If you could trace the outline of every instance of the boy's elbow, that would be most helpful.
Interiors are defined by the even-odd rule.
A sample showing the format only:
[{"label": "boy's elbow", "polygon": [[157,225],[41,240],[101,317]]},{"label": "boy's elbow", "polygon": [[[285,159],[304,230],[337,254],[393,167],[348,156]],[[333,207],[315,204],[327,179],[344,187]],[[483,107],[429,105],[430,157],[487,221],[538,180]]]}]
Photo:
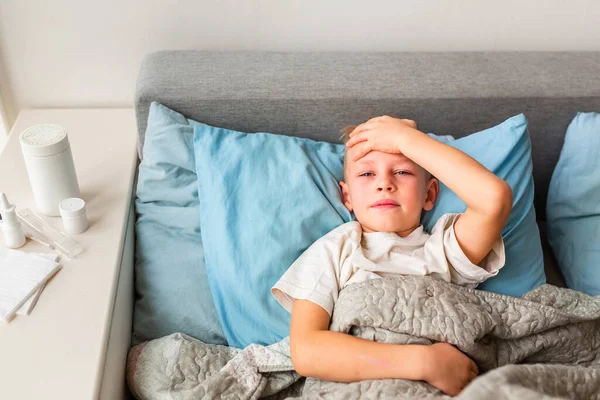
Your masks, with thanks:
[{"label": "boy's elbow", "polygon": [[291,358],[295,371],[299,374],[303,376],[311,376],[312,369],[311,368],[312,363],[310,357],[311,352],[310,349],[310,342],[305,334],[304,336],[297,338],[290,338],[290,354]]},{"label": "boy's elbow", "polygon": [[298,355],[296,357],[292,356],[292,363],[295,371],[300,375],[305,377],[309,377],[311,376],[310,365],[304,360],[304,356]]}]

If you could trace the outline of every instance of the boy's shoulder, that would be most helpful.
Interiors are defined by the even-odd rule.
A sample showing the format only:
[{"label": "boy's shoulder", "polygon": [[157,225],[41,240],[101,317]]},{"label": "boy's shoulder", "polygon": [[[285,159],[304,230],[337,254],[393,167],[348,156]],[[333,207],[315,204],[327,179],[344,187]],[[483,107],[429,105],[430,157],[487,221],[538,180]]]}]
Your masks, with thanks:
[{"label": "boy's shoulder", "polygon": [[321,257],[345,254],[351,254],[360,244],[362,229],[359,222],[351,221],[336,227],[312,243],[296,261],[296,263],[307,258]]},{"label": "boy's shoulder", "polygon": [[359,222],[357,221],[351,221],[346,223],[345,223],[335,228],[331,231],[328,233],[343,234],[356,233],[356,232],[360,234],[362,233],[362,228]]},{"label": "boy's shoulder", "polygon": [[347,240],[350,238],[354,238],[360,241],[362,230],[360,223],[357,221],[351,221],[340,225],[336,227],[319,239],[321,241],[338,241]]},{"label": "boy's shoulder", "polygon": [[442,234],[446,231],[451,227],[452,227],[457,218],[463,213],[461,212],[449,212],[440,216],[434,224],[430,231],[426,233],[431,236],[431,235]]}]

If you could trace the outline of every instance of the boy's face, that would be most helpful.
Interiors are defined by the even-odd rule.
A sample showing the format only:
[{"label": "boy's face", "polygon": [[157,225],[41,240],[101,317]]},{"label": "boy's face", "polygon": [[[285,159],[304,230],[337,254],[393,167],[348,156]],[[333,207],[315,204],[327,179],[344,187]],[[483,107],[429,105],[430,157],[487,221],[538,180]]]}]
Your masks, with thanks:
[{"label": "boy's face", "polygon": [[[346,156],[345,176],[346,182],[340,182],[345,206],[354,213],[364,232],[395,232],[402,237],[406,236],[419,226],[422,210],[432,210],[439,190],[437,179],[428,177],[428,173],[421,167],[403,155],[372,151],[356,162],[351,160],[355,155],[356,148],[348,148]],[[386,205],[377,205],[382,199],[396,204]]]}]

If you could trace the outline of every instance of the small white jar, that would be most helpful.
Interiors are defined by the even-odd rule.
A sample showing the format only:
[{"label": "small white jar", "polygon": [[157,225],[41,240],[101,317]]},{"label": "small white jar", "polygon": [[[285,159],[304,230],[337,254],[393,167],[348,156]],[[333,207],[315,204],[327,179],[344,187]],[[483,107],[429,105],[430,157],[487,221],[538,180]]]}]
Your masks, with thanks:
[{"label": "small white jar", "polygon": [[64,198],[80,197],[80,192],[67,133],[65,129],[55,124],[37,124],[23,131],[19,138],[37,209],[42,213],[49,216],[60,216],[59,204]]},{"label": "small white jar", "polygon": [[60,213],[63,222],[64,232],[68,234],[74,235],[85,232],[88,227],[88,222],[86,208],[86,204],[84,200],[80,198],[69,198],[61,201],[59,205]]}]

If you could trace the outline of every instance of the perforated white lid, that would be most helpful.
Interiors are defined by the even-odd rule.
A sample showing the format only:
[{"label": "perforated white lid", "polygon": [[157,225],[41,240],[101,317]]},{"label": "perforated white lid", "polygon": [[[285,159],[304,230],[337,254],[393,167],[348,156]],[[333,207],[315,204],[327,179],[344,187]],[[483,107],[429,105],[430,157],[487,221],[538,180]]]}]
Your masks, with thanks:
[{"label": "perforated white lid", "polygon": [[68,198],[63,200],[59,203],[59,207],[60,213],[63,218],[75,218],[82,217],[86,215],[86,203],[82,198]]},{"label": "perforated white lid", "polygon": [[20,134],[19,138],[22,150],[24,154],[41,157],[53,155],[64,151],[69,145],[67,133],[65,129],[59,125],[53,124],[38,124],[26,129]]}]

